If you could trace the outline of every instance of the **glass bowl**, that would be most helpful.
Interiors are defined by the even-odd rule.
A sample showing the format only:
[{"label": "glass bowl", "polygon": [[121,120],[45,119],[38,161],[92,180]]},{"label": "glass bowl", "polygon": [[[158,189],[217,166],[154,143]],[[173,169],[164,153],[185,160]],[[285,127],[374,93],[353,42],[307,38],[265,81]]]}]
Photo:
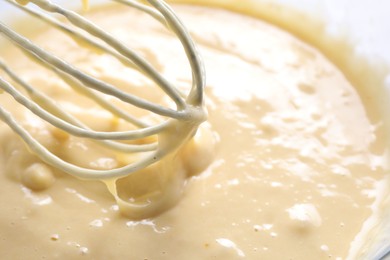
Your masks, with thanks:
[{"label": "glass bowl", "polygon": [[[361,0],[329,0],[325,1],[321,0],[250,0],[251,3],[264,3],[282,6],[292,10],[296,10],[324,23],[325,25],[325,32],[332,37],[341,37],[347,39],[353,50],[354,55],[362,57],[370,64],[381,64],[381,67],[385,66],[387,71],[381,79],[383,84],[372,87],[382,88],[386,94],[382,99],[384,111],[386,115],[390,114],[389,104],[388,100],[390,87],[390,74],[388,68],[390,61],[390,19],[388,12],[390,9],[390,2],[386,1],[378,1],[372,2]],[[359,255],[350,256],[350,259],[362,258],[363,259],[390,259],[390,196],[388,195],[383,206],[383,213],[379,225],[374,229],[369,231],[363,246],[358,249]],[[17,11],[8,4],[1,0],[0,5],[0,21],[11,21],[21,19],[23,14]],[[81,9],[81,1],[57,0],[60,4],[70,8]],[[241,0],[225,0],[239,5],[242,4]],[[90,4],[97,4],[103,2],[102,0],[93,0]],[[196,3],[196,0],[188,0],[189,2]],[[219,2],[223,0],[215,0]]]}]

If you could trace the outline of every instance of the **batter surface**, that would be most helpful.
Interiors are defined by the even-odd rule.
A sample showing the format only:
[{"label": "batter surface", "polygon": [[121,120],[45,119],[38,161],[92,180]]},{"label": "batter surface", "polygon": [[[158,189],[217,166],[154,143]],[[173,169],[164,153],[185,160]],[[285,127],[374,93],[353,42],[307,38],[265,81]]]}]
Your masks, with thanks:
[{"label": "batter surface", "polygon": [[[132,220],[121,215],[115,201],[102,183],[81,181],[48,167],[32,156],[4,124],[0,128],[1,151],[0,240],[0,253],[3,259],[56,259],[241,259],[344,259],[348,256],[352,243],[361,230],[365,221],[376,213],[375,204],[387,187],[386,144],[383,122],[373,124],[363,104],[364,96],[360,96],[339,70],[318,51],[279,29],[256,19],[222,10],[195,6],[174,6],[190,30],[205,60],[208,80],[206,91],[208,96],[209,124],[198,142],[197,151],[189,147],[182,151],[177,160],[189,172],[196,173],[214,157],[212,164],[200,174],[187,178],[181,199],[174,207],[154,217],[142,220]],[[91,12],[88,17],[151,59],[164,75],[184,86],[189,84],[191,74],[183,55],[178,55],[179,44],[146,16],[125,8],[120,9],[113,5]],[[155,95],[142,90],[148,83],[108,56],[81,49],[72,39],[57,35],[53,30],[36,35],[35,40],[95,76],[124,88],[130,85],[142,95]],[[24,55],[2,51],[8,63],[28,81],[44,89],[91,125],[99,129],[110,130],[113,126],[113,118],[78,97],[61,81],[44,70],[32,70]],[[29,113],[17,110],[16,114],[37,137],[63,157],[77,164],[103,169],[117,166],[121,163],[114,155],[95,152],[93,146],[79,139],[61,140],[61,134],[33,119]],[[40,181],[30,180],[26,167],[44,167]],[[131,182],[123,181],[122,191],[128,198],[135,195]],[[13,109],[13,101],[0,95],[2,105]],[[138,176],[137,187],[147,187],[145,180]]]}]

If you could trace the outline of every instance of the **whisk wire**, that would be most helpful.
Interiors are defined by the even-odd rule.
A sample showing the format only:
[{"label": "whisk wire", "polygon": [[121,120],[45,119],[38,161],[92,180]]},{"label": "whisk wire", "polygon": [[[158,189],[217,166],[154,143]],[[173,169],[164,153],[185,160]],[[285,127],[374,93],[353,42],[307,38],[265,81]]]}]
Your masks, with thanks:
[{"label": "whisk wire", "polygon": [[[185,103],[176,89],[155,70],[148,62],[135,52],[119,41],[114,37],[108,33],[101,29],[91,22],[78,14],[74,12],[67,10],[56,4],[53,4],[48,1],[44,0],[31,0],[31,4],[32,2],[41,8],[49,12],[56,13],[63,15],[66,19],[74,25],[92,35],[101,39],[117,51],[126,57],[132,60],[139,68],[142,72],[147,73],[149,77],[155,81],[165,92],[175,102],[179,109],[183,109],[185,107]],[[141,106],[142,102],[138,105],[136,101],[134,105]],[[141,108],[148,109],[147,107],[143,107]],[[106,94],[111,94],[110,91]]]},{"label": "whisk wire", "polygon": [[[9,82],[4,78],[0,76],[0,88],[9,94],[19,103],[50,124],[74,136],[83,137],[96,140],[97,143],[116,151],[130,153],[142,153],[140,159],[122,167],[106,170],[98,170],[80,167],[64,160],[52,153],[37,140],[13,118],[12,114],[0,106],[0,118],[5,122],[23,139],[30,149],[44,161],[63,171],[67,172],[77,177],[87,179],[106,179],[122,177],[147,166],[159,160],[177,148],[181,143],[175,140],[171,145],[161,144],[158,137],[154,142],[143,144],[130,144],[118,142],[122,140],[138,140],[151,136],[158,136],[174,126],[177,131],[182,130],[182,132],[173,132],[174,138],[185,140],[193,134],[199,124],[205,119],[203,105],[204,71],[202,61],[190,36],[171,8],[161,0],[148,0],[149,6],[130,0],[112,0],[145,12],[174,32],[181,42],[189,61],[192,72],[193,83],[187,98],[160,74],[153,67],[150,63],[134,51],[94,24],[75,12],[67,10],[58,5],[46,0],[28,0],[42,10],[62,15],[78,29],[82,29],[85,33],[74,29],[43,13],[18,4],[11,0],[4,0],[9,3],[61,30],[71,36],[83,41],[93,47],[108,53],[116,58],[125,65],[141,72],[157,84],[172,100],[176,105],[176,110],[159,105],[125,92],[108,83],[97,79],[79,70],[75,67],[45,50],[0,22],[0,33],[21,49],[23,53],[31,59],[57,74],[63,81],[76,91],[90,98],[113,114],[133,124],[137,129],[125,131],[106,132],[93,130],[69,113],[58,107],[57,102],[35,88],[25,81],[3,62],[0,60],[0,67],[18,87]],[[163,117],[162,121],[153,126],[112,105],[101,97],[101,93],[112,96],[124,102],[149,111]],[[29,97],[25,96],[17,87],[23,88]]]},{"label": "whisk wire", "polygon": [[16,33],[0,22],[0,31],[13,42],[25,50],[36,56],[44,62],[47,63],[68,74],[80,81],[84,83],[84,85],[105,94],[113,96],[124,102],[129,103],[143,109],[145,109],[157,114],[173,118],[177,118],[182,115],[176,111],[150,102],[128,93],[122,91],[107,83],[90,76],[64,61],[51,54],[34,44],[26,38]]}]

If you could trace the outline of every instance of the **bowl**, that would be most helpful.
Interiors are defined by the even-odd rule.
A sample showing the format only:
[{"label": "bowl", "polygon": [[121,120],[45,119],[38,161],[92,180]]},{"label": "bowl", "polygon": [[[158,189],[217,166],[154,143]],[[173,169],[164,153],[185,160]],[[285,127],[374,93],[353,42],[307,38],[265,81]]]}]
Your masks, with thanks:
[{"label": "bowl", "polygon": [[[382,97],[380,105],[385,115],[390,115],[390,110],[387,104],[389,104],[390,76],[389,70],[390,58],[390,33],[390,16],[387,14],[390,9],[390,2],[383,1],[369,2],[361,0],[330,0],[326,1],[318,0],[270,0],[265,3],[275,6],[283,6],[289,8],[285,10],[294,10],[299,13],[303,13],[315,21],[324,24],[324,31],[327,36],[334,39],[341,38],[346,39],[352,51],[352,54],[361,61],[367,62],[373,69],[380,68],[381,72],[378,79],[381,84],[377,84],[372,88],[378,88],[386,94]],[[357,252],[363,253],[363,259],[390,259],[390,202],[386,202],[380,207],[383,207],[383,214],[378,224],[375,229],[367,223],[368,229],[365,234],[366,239],[362,249],[357,241],[356,245],[360,247]],[[23,14],[17,11],[8,4],[3,1],[0,4],[0,13],[1,21],[14,21],[22,18]],[[81,8],[81,3],[77,1],[69,1],[64,0],[55,2],[70,8]],[[251,2],[255,3],[264,4],[265,1],[257,0]],[[240,0],[232,1],[240,6]],[[99,0],[92,3],[92,4],[104,2]],[[383,200],[390,201],[389,196]],[[355,259],[353,255],[350,259]]]}]

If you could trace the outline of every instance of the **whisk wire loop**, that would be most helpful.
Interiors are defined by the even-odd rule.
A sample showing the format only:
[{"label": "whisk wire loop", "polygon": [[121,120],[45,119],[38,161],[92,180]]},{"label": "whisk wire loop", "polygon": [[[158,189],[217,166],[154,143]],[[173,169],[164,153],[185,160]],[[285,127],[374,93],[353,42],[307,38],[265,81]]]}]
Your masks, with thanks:
[{"label": "whisk wire loop", "polygon": [[[20,49],[27,56],[38,64],[52,71],[75,91],[86,96],[114,115],[132,124],[135,129],[124,131],[117,131],[109,132],[93,130],[71,114],[59,107],[57,102],[24,80],[4,62],[0,60],[0,70],[4,72],[12,82],[0,75],[0,88],[11,96],[20,104],[53,126],[71,135],[89,139],[116,152],[131,153],[139,153],[143,156],[136,156],[134,161],[122,167],[106,170],[99,170],[81,167],[65,161],[50,151],[38,141],[14,118],[12,114],[0,105],[0,119],[7,123],[15,133],[21,137],[30,149],[44,161],[61,170],[77,177],[85,179],[111,179],[125,176],[158,161],[176,149],[186,140],[194,134],[198,125],[205,120],[205,111],[203,105],[203,94],[205,82],[204,66],[195,45],[186,29],[174,12],[163,0],[148,0],[149,5],[133,0],[111,0],[137,9],[148,14],[174,33],[180,41],[187,56],[192,72],[192,85],[187,97],[154,68],[151,64],[135,51],[124,44],[108,33],[77,13],[66,9],[47,0],[31,0],[26,2],[33,4],[38,8],[34,9],[20,5],[12,0],[5,0],[10,4],[62,31],[72,37],[76,38],[92,47],[109,54],[126,66],[137,70],[149,78],[169,96],[176,106],[176,110],[149,101],[132,94],[123,91],[108,83],[91,76],[42,48],[4,24],[0,21],[0,33]],[[109,95],[134,106],[148,111],[162,117],[161,121],[154,125],[147,123],[123,110],[118,108],[105,99],[102,95]],[[59,14],[65,17],[74,28],[43,12]],[[160,143],[161,135],[168,136],[170,129],[175,129],[170,135],[172,145],[167,146],[167,142]],[[146,143],[129,143],[121,141],[136,141],[153,136],[157,136],[154,140]]]}]

